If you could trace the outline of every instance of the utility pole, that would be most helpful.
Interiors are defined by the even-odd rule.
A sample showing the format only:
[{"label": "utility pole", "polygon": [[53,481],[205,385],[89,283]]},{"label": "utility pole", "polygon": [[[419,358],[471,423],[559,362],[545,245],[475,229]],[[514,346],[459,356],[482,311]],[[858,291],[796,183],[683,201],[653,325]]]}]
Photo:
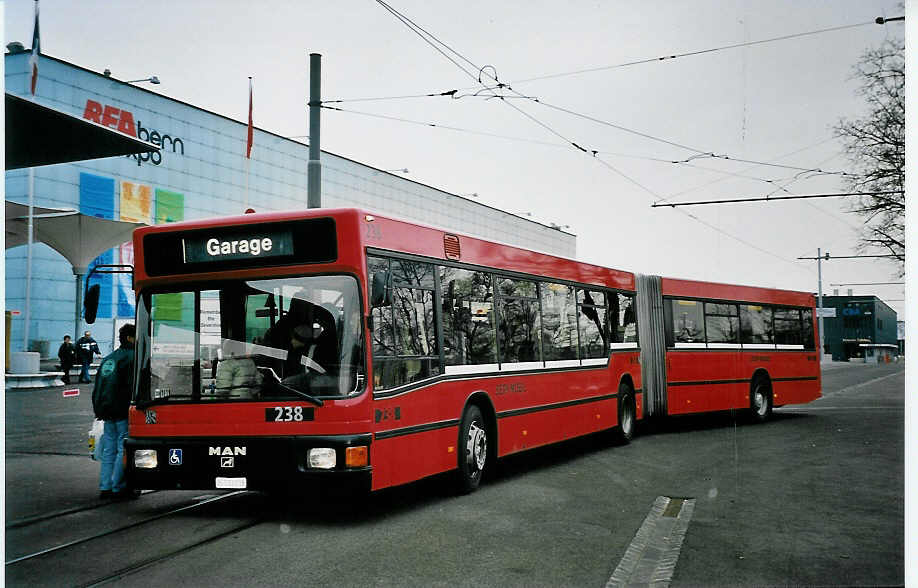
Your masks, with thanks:
[{"label": "utility pole", "polygon": [[[822,257],[821,248],[817,248],[817,255],[818,281],[818,323],[820,346],[820,360],[825,351],[825,345],[824,324],[823,309],[822,278],[821,265]],[[825,256],[828,261],[829,256],[828,251]]]},{"label": "utility pole", "polygon": [[321,54],[310,53],[310,85],[309,112],[309,157],[307,169],[307,195],[309,208],[321,208],[321,173],[320,150],[320,131],[321,89],[320,85],[321,77]]}]

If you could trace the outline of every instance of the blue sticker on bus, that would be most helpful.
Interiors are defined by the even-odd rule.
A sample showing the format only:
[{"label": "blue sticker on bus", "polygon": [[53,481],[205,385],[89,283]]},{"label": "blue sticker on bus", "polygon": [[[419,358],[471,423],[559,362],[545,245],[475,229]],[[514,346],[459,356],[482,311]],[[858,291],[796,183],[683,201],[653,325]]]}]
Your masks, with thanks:
[{"label": "blue sticker on bus", "polygon": [[182,453],[182,449],[174,448],[169,450],[169,465],[182,465],[183,458]]}]

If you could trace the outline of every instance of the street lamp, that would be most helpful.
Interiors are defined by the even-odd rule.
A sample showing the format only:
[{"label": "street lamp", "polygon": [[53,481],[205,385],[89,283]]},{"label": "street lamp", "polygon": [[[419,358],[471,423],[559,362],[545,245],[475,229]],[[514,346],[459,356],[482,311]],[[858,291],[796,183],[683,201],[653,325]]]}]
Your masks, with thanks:
[{"label": "street lamp", "polygon": [[161,83],[158,77],[154,75],[147,78],[126,81],[126,83],[130,83],[149,82],[153,84],[157,85]]},{"label": "street lamp", "polygon": [[408,168],[402,168],[398,169],[387,169],[382,171],[391,172],[396,172],[405,174],[409,174],[410,173]]}]

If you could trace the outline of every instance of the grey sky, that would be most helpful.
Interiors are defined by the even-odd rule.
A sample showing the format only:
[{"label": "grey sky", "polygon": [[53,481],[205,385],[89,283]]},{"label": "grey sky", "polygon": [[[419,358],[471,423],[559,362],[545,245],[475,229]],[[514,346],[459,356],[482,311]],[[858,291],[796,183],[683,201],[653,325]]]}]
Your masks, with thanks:
[{"label": "grey sky", "polygon": [[[795,260],[824,248],[837,255],[853,254],[858,218],[845,212],[845,199],[661,209],[649,207],[657,199],[700,200],[769,194],[781,183],[794,194],[842,191],[839,175],[798,174],[798,170],[703,158],[679,165],[659,161],[685,160],[697,153],[520,99],[506,100],[546,126],[541,126],[500,100],[469,96],[457,100],[446,97],[341,103],[342,108],[476,131],[452,131],[325,109],[322,116],[322,149],[385,169],[409,168],[408,178],[458,194],[477,193],[483,203],[565,226],[578,235],[578,257],[585,261],[644,273],[816,291],[816,263]],[[527,82],[520,80],[860,23],[903,13],[897,1],[490,2],[474,0],[454,3],[391,0],[389,4],[479,67],[488,65],[518,92],[587,116],[674,143],[735,158],[832,171],[851,169],[830,129],[840,117],[855,117],[863,110],[850,69],[865,49],[903,34],[901,23],[875,24],[700,55]],[[147,88],[242,121],[247,115],[247,76],[254,76],[256,126],[288,137],[307,134],[307,53],[323,53],[323,98],[327,100],[413,95],[472,88],[478,84],[375,2],[115,2],[41,0],[42,52],[96,71],[109,68],[119,80],[157,75],[163,84]],[[830,283],[893,282],[894,266],[879,260],[837,260],[824,264],[824,291],[831,293]],[[9,0],[6,5],[5,39],[31,44],[32,0]],[[853,287],[856,294],[876,293],[902,314],[903,286]],[[601,153],[596,157],[578,151],[567,140]]]}]

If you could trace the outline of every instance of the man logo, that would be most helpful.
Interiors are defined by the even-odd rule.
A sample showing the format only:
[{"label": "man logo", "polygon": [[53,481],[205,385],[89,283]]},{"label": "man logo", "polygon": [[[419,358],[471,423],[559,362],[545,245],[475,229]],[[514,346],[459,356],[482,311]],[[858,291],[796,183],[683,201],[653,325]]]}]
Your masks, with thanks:
[{"label": "man logo", "polygon": [[223,447],[218,446],[216,447],[209,447],[209,456],[246,456],[246,446],[238,447],[239,446],[231,447],[227,446]]},{"label": "man logo", "polygon": [[221,456],[220,466],[223,468],[234,468],[234,457],[230,456]]}]

